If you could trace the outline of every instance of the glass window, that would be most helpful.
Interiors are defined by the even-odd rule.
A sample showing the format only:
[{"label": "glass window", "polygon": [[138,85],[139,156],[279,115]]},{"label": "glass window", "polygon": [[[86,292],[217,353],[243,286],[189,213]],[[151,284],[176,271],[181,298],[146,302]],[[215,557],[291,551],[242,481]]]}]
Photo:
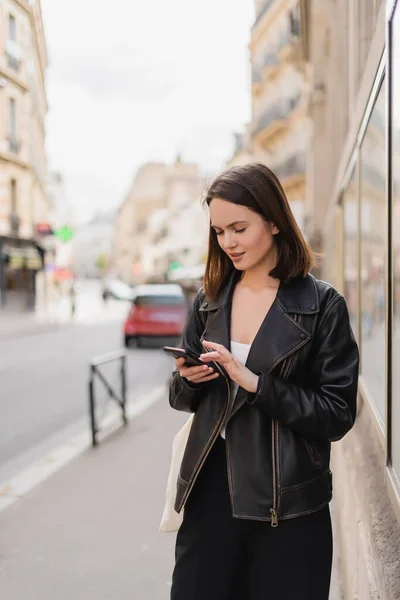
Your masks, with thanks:
[{"label": "glass window", "polygon": [[361,372],[368,391],[383,426],[385,425],[386,388],[385,383],[386,372],[385,357],[385,324],[385,277],[386,255],[385,249],[386,237],[386,208],[385,117],[385,82],[383,82],[371,114],[361,148],[361,185],[360,189],[361,231],[361,262],[360,266],[361,286]]},{"label": "glass window", "polygon": [[10,98],[9,101],[9,135],[15,137],[16,135],[16,101],[14,98]]},{"label": "glass window", "polygon": [[10,14],[9,15],[9,39],[13,41],[16,41],[17,37],[16,26],[16,20],[14,16]]},{"label": "glass window", "polygon": [[393,327],[392,346],[393,350],[392,377],[392,462],[400,487],[400,8],[397,8],[393,20],[393,49],[392,66],[393,72],[392,107],[392,173],[393,177],[392,188],[392,213],[393,259]]},{"label": "glass window", "polygon": [[351,324],[354,332],[357,338],[357,238],[358,226],[357,203],[357,191],[355,171],[354,169],[346,189],[343,195],[343,220],[344,242],[343,254],[344,258],[344,292],[349,312]]}]

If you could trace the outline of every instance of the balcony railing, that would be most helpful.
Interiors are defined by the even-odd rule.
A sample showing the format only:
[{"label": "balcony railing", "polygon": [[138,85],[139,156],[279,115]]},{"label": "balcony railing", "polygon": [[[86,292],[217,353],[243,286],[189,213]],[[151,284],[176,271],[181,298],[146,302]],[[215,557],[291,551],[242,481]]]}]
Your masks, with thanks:
[{"label": "balcony railing", "polygon": [[260,10],[256,16],[255,22],[254,23],[252,27],[255,28],[256,26],[260,21],[263,17],[266,12],[272,5],[276,0],[265,0],[264,4],[261,6]]},{"label": "balcony railing", "polygon": [[304,175],[306,171],[306,156],[303,152],[290,157],[286,160],[277,166],[272,169],[278,178],[282,181],[296,175]]},{"label": "balcony railing", "polygon": [[283,99],[267,109],[255,123],[252,131],[254,136],[256,136],[262,131],[275,122],[286,119],[298,104],[300,99],[300,93],[294,97],[289,99]]},{"label": "balcony railing", "polygon": [[291,16],[288,27],[284,33],[281,36],[278,43],[277,52],[278,53],[285,47],[292,43],[300,37],[300,22],[298,18]]},{"label": "balcony railing", "polygon": [[276,54],[277,53],[275,53],[267,52],[264,57],[263,64],[264,68],[268,66],[274,66],[278,64],[278,60]]}]

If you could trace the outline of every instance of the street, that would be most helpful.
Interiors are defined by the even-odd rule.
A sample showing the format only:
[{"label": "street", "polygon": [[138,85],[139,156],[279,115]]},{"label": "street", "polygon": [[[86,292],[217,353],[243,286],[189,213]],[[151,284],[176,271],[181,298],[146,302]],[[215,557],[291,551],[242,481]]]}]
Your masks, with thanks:
[{"label": "street", "polygon": [[[110,300],[106,306],[102,301],[98,282],[81,282],[77,305],[77,313],[73,324],[57,330],[11,339],[0,340],[0,351],[2,358],[0,366],[1,387],[0,418],[0,483],[8,479],[53,448],[84,428],[88,428],[88,364],[91,358],[121,348],[122,342],[122,322],[128,310],[127,303]],[[127,374],[129,396],[134,402],[135,395],[167,381],[172,368],[172,362],[154,342],[143,348],[131,348],[128,353]],[[118,364],[106,366],[104,372],[112,385],[119,386]],[[106,392],[98,388],[98,403],[104,406],[107,398]]]}]

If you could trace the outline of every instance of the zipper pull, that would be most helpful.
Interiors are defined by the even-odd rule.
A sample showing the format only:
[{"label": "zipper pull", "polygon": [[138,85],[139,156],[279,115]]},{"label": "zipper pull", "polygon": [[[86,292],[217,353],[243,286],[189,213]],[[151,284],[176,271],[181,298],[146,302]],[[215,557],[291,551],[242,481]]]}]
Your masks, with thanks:
[{"label": "zipper pull", "polygon": [[271,527],[278,527],[278,518],[277,513],[275,509],[270,509],[271,517]]}]

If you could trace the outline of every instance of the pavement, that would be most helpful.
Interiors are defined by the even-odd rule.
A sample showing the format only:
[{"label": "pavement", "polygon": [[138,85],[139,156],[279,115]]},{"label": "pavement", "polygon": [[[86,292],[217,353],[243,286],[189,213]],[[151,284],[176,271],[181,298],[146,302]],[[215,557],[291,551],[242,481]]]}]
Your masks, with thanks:
[{"label": "pavement", "polygon": [[60,320],[49,315],[34,313],[23,313],[19,314],[11,313],[4,313],[0,314],[0,340],[8,340],[57,330],[57,329],[68,326],[73,321]]},{"label": "pavement", "polygon": [[[167,401],[167,388],[159,389],[158,400],[142,411],[132,412],[128,426],[116,429],[103,438],[97,449],[88,448],[45,480],[25,493],[13,504],[0,512],[0,600],[167,600],[169,596],[174,556],[175,534],[159,533],[158,528],[162,512],[173,436],[188,416],[171,411]],[[335,573],[331,600],[341,600],[337,587],[337,575]]]}]

